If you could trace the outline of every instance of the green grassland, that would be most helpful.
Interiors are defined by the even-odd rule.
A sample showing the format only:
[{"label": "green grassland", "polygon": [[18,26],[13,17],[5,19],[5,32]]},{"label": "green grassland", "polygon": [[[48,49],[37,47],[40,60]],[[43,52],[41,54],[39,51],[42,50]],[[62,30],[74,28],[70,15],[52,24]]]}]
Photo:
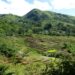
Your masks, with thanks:
[{"label": "green grassland", "polygon": [[[69,36],[71,37],[64,36],[66,37],[62,36],[56,36],[40,35],[35,34],[31,36],[22,36],[24,37],[18,36],[12,36],[0,37],[0,66],[2,66],[2,65],[6,67],[7,67],[4,72],[4,73],[6,73],[1,75],[6,75],[4,74],[9,75],[7,74],[12,75],[43,75],[43,74],[45,71],[47,67],[47,64],[49,68],[48,69],[50,70],[50,68],[56,68],[60,67],[58,66],[62,61],[63,59],[63,55],[65,55],[64,57],[67,57],[68,54],[69,56],[73,54],[74,54],[75,50],[74,51],[75,47],[75,37]],[[49,67],[49,65],[53,65],[51,66]],[[5,49],[4,51],[2,50]],[[58,55],[61,54],[60,56]]]}]

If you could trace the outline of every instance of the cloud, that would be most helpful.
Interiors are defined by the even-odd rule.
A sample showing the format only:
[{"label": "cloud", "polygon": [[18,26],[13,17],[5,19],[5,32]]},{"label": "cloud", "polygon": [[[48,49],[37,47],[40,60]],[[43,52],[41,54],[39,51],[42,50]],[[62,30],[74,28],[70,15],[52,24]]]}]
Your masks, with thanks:
[{"label": "cloud", "polygon": [[75,0],[53,0],[51,3],[55,10],[56,9],[58,10],[63,9],[70,9],[75,8]]},{"label": "cloud", "polygon": [[51,6],[46,2],[41,2],[37,0],[35,0],[34,3],[33,7],[36,8],[37,8],[41,10],[50,10],[51,8]]},{"label": "cloud", "polygon": [[64,9],[68,10],[66,9],[70,10],[68,9],[75,9],[75,0],[0,0],[0,14],[8,14],[9,13],[21,16],[26,14],[27,13],[31,10],[35,8],[42,10],[49,10],[56,11],[60,10],[60,11]]},{"label": "cloud", "polygon": [[37,0],[43,2],[48,2],[50,0]]},{"label": "cloud", "polygon": [[8,0],[0,0],[5,2],[7,3],[10,3],[10,1]]},{"label": "cloud", "polygon": [[[27,2],[26,0],[0,0],[0,12],[1,14],[7,14],[7,13],[11,13],[16,15],[20,15],[21,16],[25,14],[31,10],[35,8],[40,9],[40,10],[50,10],[51,9],[51,6],[48,4],[48,2],[45,1],[43,2],[39,0],[34,0],[32,4]],[[10,2],[10,3],[7,3],[7,2]],[[6,1],[8,1],[6,2]]]}]

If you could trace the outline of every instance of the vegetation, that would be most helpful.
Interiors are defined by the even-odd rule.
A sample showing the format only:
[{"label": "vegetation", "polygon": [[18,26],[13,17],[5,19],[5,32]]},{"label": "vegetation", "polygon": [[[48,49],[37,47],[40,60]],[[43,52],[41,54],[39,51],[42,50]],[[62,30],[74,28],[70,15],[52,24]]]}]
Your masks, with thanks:
[{"label": "vegetation", "polygon": [[75,24],[74,26],[75,21],[75,17],[62,14],[60,14],[52,12],[47,11],[43,11],[36,9],[34,9],[25,15],[21,17],[14,15],[8,14],[4,15],[0,15],[0,75],[74,75],[75,73],[75,35]]},{"label": "vegetation", "polygon": [[43,11],[36,9],[31,10],[29,13],[28,13],[25,15],[21,17],[9,14],[4,15],[0,15],[0,36],[4,36],[5,35],[10,36],[15,35],[19,36],[18,35],[24,36],[22,35],[31,35],[32,33],[35,34],[41,34],[54,35],[58,35],[62,36],[60,35],[67,36],[65,35],[70,36],[74,36],[75,34],[75,24],[74,26],[75,21],[75,17],[62,14],[60,14],[52,12],[47,11]]}]

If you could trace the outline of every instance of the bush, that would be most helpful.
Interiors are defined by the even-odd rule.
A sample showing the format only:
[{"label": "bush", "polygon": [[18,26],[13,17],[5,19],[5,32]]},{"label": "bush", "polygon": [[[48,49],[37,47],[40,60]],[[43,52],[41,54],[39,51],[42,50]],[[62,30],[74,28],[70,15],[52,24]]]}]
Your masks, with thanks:
[{"label": "bush", "polygon": [[4,65],[0,65],[0,75],[13,75],[14,73],[15,72],[10,72],[6,73],[7,69],[8,71],[8,66]]},{"label": "bush", "polygon": [[0,53],[8,57],[10,57],[14,55],[15,54],[15,50],[12,49],[7,47],[5,44],[1,44],[3,45],[0,45]]}]

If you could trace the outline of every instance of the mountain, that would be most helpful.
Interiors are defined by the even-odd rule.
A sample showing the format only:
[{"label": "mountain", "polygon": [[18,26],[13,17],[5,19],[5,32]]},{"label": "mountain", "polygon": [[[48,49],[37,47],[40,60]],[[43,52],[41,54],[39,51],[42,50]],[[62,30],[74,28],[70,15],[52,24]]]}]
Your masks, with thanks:
[{"label": "mountain", "polygon": [[50,19],[57,20],[65,22],[73,23],[74,22],[75,24],[75,17],[66,15],[64,14],[57,13],[49,11],[43,11],[36,9],[31,10],[30,12],[25,15],[26,18],[31,20],[32,21],[37,21],[35,22],[42,20],[47,20],[49,19],[52,20]]},{"label": "mountain", "polygon": [[30,11],[30,12],[25,15],[26,18],[30,20],[35,22],[39,22],[41,20],[46,20],[50,18],[48,15],[49,14],[47,14],[42,11],[37,9],[34,9]]},{"label": "mountain", "polygon": [[33,32],[38,33],[46,34],[53,35],[75,35],[75,24],[74,26],[75,22],[75,17],[73,16],[66,15],[62,14],[49,11],[43,11],[36,9],[34,9],[32,10],[24,16],[23,17],[24,19],[28,19],[29,21],[33,22],[34,25]]},{"label": "mountain", "polygon": [[67,36],[71,35],[74,36],[75,34],[75,17],[62,14],[49,11],[42,11],[38,9],[34,9],[32,10],[25,15],[21,17],[14,15],[10,14],[6,14],[0,15],[0,35],[8,35],[8,36],[12,35],[10,36],[15,35],[24,35],[35,34],[39,34],[54,35],[66,35],[64,36],[69,35]]},{"label": "mountain", "polygon": [[[30,12],[23,16],[22,17],[10,14],[6,14],[0,15],[0,75],[74,75],[75,73],[75,37],[73,37],[75,34],[75,17],[66,15],[53,12],[49,11],[43,11],[36,9],[34,9],[30,11]],[[51,36],[52,35],[54,36]],[[58,36],[55,36],[56,35]],[[64,36],[61,36],[62,35]]]}]

